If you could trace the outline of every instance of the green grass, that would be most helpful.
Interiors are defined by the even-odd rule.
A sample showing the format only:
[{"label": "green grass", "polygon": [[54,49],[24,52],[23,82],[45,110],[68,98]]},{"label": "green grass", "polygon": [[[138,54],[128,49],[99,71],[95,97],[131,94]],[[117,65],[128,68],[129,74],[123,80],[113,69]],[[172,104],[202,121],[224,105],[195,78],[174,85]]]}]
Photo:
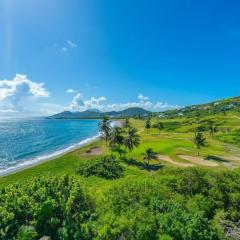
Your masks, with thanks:
[{"label": "green grass", "polygon": [[[141,137],[141,145],[131,153],[127,153],[127,158],[131,158],[137,163],[143,163],[142,154],[146,149],[150,147],[156,152],[162,155],[169,155],[173,160],[181,162],[187,162],[187,161],[178,157],[178,155],[183,155],[196,156],[196,150],[193,141],[194,134],[193,130],[198,126],[199,119],[193,118],[158,119],[156,118],[152,120],[153,124],[161,120],[167,127],[159,135],[157,129],[151,129],[148,134],[144,127],[145,122],[142,120],[135,120],[131,119],[131,123],[138,129]],[[102,156],[110,153],[109,151],[101,141],[97,141],[82,148],[52,160],[48,161],[36,166],[8,176],[0,178],[0,185],[4,184],[4,185],[18,181],[23,181],[33,176],[46,175],[51,175],[76,174],[75,171],[81,161],[90,161],[91,159],[100,156],[89,156],[86,152],[89,148],[96,147],[101,147],[103,150]],[[214,156],[220,156],[224,158],[226,156],[240,156],[239,141],[234,141],[233,136],[230,141],[225,140],[228,139],[233,135],[238,133],[240,116],[238,112],[231,112],[226,115],[219,114],[219,115],[208,116],[200,119],[201,122],[209,119],[213,119],[220,124],[219,129],[222,131],[217,133],[214,137],[210,137],[208,131],[203,134],[207,138],[208,146],[201,149],[201,156],[205,157],[209,155]],[[139,167],[138,164],[129,164],[122,162],[126,170],[123,179],[128,178],[141,178],[144,176],[152,176],[155,172],[149,172]],[[96,177],[83,178],[77,175],[79,179],[85,182],[87,186],[97,189],[106,187],[113,182]],[[162,163],[166,169],[166,166],[177,167],[166,162],[162,162]],[[216,168],[226,168],[222,163]],[[231,131],[226,134],[223,129],[227,129]],[[231,147],[226,147],[226,142],[229,143]],[[155,161],[154,163],[159,163],[159,161]],[[236,161],[234,164],[239,165]],[[113,180],[115,181],[122,181],[121,180]]]}]

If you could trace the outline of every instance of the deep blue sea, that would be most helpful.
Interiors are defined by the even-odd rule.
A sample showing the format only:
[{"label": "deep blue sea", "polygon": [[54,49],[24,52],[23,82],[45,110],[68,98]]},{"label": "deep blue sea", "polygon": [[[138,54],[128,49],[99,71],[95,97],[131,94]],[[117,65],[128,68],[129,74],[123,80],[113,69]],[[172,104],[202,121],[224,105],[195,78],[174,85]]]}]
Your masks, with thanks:
[{"label": "deep blue sea", "polygon": [[30,119],[26,120],[0,120],[0,175],[3,174],[10,169],[26,166],[50,158],[54,157],[77,147],[94,139],[98,134],[98,120],[59,120],[37,119]]}]

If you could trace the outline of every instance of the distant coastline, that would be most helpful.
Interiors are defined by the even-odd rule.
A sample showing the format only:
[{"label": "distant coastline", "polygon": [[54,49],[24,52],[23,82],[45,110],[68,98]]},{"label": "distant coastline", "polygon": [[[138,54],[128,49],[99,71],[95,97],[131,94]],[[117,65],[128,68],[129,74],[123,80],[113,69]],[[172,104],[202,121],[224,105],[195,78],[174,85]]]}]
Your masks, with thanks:
[{"label": "distant coastline", "polygon": [[99,139],[100,135],[98,133],[98,135],[88,138],[70,146],[66,148],[55,152],[51,154],[40,156],[34,159],[30,160],[23,161],[20,163],[6,169],[0,170],[0,177],[2,177],[10,175],[24,170],[41,164],[45,162],[53,160],[66,154],[72,152],[89,144]]},{"label": "distant coastline", "polygon": [[[45,162],[53,160],[66,154],[72,152],[96,141],[100,138],[100,133],[92,137],[88,138],[87,138],[66,148],[57,151],[53,153],[43,155],[29,160],[23,161],[13,166],[0,170],[0,177],[2,177],[10,175],[33,167],[41,164]],[[124,125],[122,121],[112,121],[111,124],[112,127],[120,126]]]}]

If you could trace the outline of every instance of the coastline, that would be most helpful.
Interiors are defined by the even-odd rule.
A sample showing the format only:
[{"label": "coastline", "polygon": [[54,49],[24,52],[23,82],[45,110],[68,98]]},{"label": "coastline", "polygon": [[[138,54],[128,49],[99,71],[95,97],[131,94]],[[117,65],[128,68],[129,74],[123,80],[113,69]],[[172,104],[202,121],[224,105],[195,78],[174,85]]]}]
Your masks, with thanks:
[{"label": "coastline", "polygon": [[65,155],[69,153],[79,149],[99,139],[100,135],[101,134],[99,134],[92,137],[88,138],[85,139],[64,149],[60,150],[57,151],[51,154],[40,156],[34,159],[30,160],[24,161],[14,166],[1,170],[0,171],[0,178],[20,172],[26,169],[28,169],[39,165],[45,162],[47,162],[53,160],[57,158]]},{"label": "coastline", "polygon": [[[53,153],[47,155],[43,155],[30,160],[23,161],[20,163],[5,169],[0,170],[0,178],[8,176],[22,171],[39,165],[45,162],[47,162],[55,159],[65,155],[81,148],[96,141],[100,138],[100,133],[98,133],[98,134],[94,136],[83,140],[66,148],[57,151]],[[123,123],[122,121],[112,121],[111,123],[111,127],[120,127],[124,124]]]}]

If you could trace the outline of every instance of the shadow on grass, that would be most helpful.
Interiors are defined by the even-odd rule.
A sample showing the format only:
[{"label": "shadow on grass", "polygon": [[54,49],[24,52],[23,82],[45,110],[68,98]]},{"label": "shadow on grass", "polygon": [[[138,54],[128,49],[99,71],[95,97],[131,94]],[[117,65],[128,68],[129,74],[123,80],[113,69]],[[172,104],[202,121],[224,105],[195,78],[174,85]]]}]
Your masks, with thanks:
[{"label": "shadow on grass", "polygon": [[217,156],[209,155],[205,157],[205,160],[213,160],[219,162],[229,162],[227,160]]},{"label": "shadow on grass", "polygon": [[156,171],[163,167],[163,165],[161,164],[153,164],[147,165],[144,163],[131,158],[132,159],[125,159],[127,158],[123,159],[124,163],[125,163],[129,165],[138,167],[138,168],[150,171]]}]

